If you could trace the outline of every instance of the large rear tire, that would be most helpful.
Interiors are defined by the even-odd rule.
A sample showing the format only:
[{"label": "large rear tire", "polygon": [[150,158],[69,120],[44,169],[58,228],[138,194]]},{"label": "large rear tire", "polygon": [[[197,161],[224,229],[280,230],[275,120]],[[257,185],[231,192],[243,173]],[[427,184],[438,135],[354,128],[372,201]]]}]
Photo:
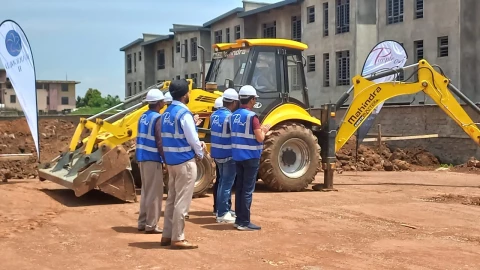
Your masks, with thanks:
[{"label": "large rear tire", "polygon": [[[192,198],[196,198],[204,196],[207,192],[213,185],[213,183],[216,178],[216,174],[215,163],[213,159],[211,158],[209,154],[205,154],[203,159],[200,161],[196,161],[197,167],[197,177],[195,183],[194,191]],[[165,188],[164,189],[167,194],[168,192],[168,171],[164,176],[164,184]]]},{"label": "large rear tire", "polygon": [[321,163],[320,148],[317,137],[313,134],[311,130],[299,123],[291,122],[286,122],[271,129],[271,134],[268,135],[264,143],[264,149],[261,158],[259,170],[259,177],[271,190],[291,192],[292,191],[301,191],[314,181],[316,175],[321,169]]}]

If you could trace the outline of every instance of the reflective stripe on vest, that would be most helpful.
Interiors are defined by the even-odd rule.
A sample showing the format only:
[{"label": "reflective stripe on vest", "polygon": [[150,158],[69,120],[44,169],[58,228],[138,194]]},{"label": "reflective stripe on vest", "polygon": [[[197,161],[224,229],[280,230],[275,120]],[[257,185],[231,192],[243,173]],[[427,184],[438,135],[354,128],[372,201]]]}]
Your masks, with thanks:
[{"label": "reflective stripe on vest", "polygon": [[141,117],[138,123],[138,129],[136,141],[136,160],[139,162],[148,161],[163,162],[161,155],[158,151],[155,139],[154,132],[154,127],[156,122],[161,116],[157,111],[147,110]]},{"label": "reflective stripe on vest", "polygon": [[220,108],[211,115],[211,157],[218,159],[223,159],[232,156],[232,152],[231,137],[229,129],[229,121],[231,113],[228,109],[224,108]]},{"label": "reflective stripe on vest", "polygon": [[246,109],[240,108],[232,114],[230,119],[232,147],[232,156],[235,161],[241,161],[256,158],[260,158],[263,147],[263,143],[259,143],[256,139],[254,133],[253,128],[251,125],[252,121],[252,117],[254,117],[255,113]]},{"label": "reflective stripe on vest", "polygon": [[169,165],[175,165],[183,163],[194,158],[195,154],[192,148],[189,144],[181,127],[180,121],[181,117],[187,113],[191,115],[190,111],[182,106],[173,104],[171,104],[163,114],[161,119],[162,123],[162,141],[165,158],[165,163]]}]

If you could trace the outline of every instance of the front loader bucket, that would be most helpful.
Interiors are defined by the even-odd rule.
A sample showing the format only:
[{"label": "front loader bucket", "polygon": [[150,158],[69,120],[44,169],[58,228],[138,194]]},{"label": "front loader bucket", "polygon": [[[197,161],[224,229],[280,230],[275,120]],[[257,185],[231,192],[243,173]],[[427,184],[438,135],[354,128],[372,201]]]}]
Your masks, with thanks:
[{"label": "front loader bucket", "polygon": [[73,152],[64,152],[55,163],[44,163],[39,165],[38,173],[41,180],[48,180],[73,190],[78,198],[93,189],[97,189],[124,201],[137,201],[133,177],[130,171],[131,167],[129,156],[122,145],[111,149],[104,145],[90,154],[81,154],[82,148],[78,149]]}]

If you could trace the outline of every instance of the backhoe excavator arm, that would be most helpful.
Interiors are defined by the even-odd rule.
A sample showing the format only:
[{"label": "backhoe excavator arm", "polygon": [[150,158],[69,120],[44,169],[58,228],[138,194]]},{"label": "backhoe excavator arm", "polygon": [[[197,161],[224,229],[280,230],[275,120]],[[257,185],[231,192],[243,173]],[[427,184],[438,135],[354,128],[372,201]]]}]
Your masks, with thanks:
[{"label": "backhoe excavator arm", "polygon": [[426,94],[471,137],[476,143],[480,145],[480,130],[470,117],[455,98],[452,92],[474,109],[476,112],[480,113],[480,109],[470,100],[451,84],[449,79],[435,70],[426,60],[420,60],[418,64],[418,81],[413,83],[401,82],[392,82],[376,83],[358,75],[353,78],[354,89],[354,95],[351,104],[347,110],[342,123],[340,123],[335,142],[335,150],[336,152],[343,147],[348,140],[368,117],[378,105],[387,100],[397,96],[415,94],[422,91]]}]

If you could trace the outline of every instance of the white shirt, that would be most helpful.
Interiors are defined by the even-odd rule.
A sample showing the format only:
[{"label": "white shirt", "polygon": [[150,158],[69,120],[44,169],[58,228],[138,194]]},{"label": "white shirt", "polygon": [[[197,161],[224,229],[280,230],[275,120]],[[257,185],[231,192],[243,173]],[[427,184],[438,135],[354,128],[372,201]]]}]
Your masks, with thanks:
[{"label": "white shirt", "polygon": [[[204,155],[202,146],[200,142],[193,117],[191,114],[184,114],[179,120],[187,141],[192,148],[195,152],[198,157],[203,158],[203,154]],[[172,105],[178,105],[183,107],[190,111],[186,105],[180,101],[174,100],[173,102],[172,100]]]}]

